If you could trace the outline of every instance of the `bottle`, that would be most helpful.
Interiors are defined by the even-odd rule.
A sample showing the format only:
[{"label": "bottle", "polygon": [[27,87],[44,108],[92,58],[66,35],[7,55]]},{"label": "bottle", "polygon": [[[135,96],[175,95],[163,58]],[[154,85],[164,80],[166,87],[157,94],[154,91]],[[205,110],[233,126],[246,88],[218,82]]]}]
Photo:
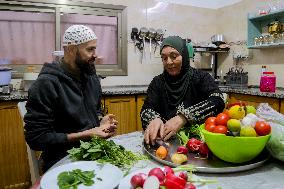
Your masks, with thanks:
[{"label": "bottle", "polygon": [[261,69],[261,74],[262,76],[263,72],[266,72],[266,66],[264,64]]},{"label": "bottle", "polygon": [[275,77],[274,72],[263,72],[262,76],[261,74],[260,85],[260,91],[263,92],[275,92],[276,84],[276,75]]}]

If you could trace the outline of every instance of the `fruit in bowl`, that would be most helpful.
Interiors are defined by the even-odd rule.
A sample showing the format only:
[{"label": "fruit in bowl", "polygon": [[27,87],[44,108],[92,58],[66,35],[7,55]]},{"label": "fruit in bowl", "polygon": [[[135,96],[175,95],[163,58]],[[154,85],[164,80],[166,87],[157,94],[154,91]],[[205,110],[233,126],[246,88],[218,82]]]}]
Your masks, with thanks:
[{"label": "fruit in bowl", "polygon": [[204,128],[204,124],[201,127],[201,132],[209,149],[215,156],[224,161],[234,163],[243,163],[251,160],[261,153],[270,137],[270,133],[264,136],[251,137],[233,136],[226,136],[225,134],[215,133],[208,131]]}]

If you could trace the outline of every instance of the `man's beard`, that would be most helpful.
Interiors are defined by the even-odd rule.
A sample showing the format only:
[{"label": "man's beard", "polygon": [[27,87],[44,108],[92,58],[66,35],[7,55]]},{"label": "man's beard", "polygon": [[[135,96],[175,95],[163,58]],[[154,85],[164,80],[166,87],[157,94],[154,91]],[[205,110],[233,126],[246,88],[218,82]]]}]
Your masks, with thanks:
[{"label": "man's beard", "polygon": [[81,73],[85,73],[91,75],[91,74],[95,74],[96,72],[95,65],[94,61],[95,63],[95,58],[90,59],[86,61],[82,59],[80,54],[77,50],[76,56],[75,63],[78,67],[80,69]]}]

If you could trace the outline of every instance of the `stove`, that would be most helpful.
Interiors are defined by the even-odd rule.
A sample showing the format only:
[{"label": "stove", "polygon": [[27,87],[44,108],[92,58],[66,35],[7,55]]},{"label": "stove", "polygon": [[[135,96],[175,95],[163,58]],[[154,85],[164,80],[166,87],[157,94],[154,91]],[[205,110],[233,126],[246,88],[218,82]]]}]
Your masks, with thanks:
[{"label": "stove", "polygon": [[0,86],[0,95],[10,95],[11,91],[12,93],[13,85],[11,84],[7,85],[4,85]]}]

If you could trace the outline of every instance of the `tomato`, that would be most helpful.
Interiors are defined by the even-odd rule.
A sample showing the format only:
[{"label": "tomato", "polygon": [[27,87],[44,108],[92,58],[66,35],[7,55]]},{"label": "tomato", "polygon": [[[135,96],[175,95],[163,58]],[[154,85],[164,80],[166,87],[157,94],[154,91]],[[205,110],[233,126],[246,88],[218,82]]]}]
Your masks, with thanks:
[{"label": "tomato", "polygon": [[214,128],[213,132],[216,133],[227,134],[228,129],[227,128],[227,127],[222,125],[218,125]]},{"label": "tomato", "polygon": [[229,110],[227,109],[223,111],[223,113],[229,116]]},{"label": "tomato", "polygon": [[224,113],[219,113],[217,116],[215,122],[216,120],[216,125],[225,125],[223,126],[227,125],[227,121],[230,119],[228,115]]},{"label": "tomato", "polygon": [[267,123],[264,121],[257,121],[255,125],[255,129],[256,133],[260,136],[263,136],[269,134],[271,131],[271,126]]},{"label": "tomato", "polygon": [[211,123],[205,125],[205,129],[210,132],[214,132],[213,131],[216,126],[215,124]]},{"label": "tomato", "polygon": [[216,117],[208,117],[205,122],[205,126],[206,125],[210,123],[216,124]]}]

